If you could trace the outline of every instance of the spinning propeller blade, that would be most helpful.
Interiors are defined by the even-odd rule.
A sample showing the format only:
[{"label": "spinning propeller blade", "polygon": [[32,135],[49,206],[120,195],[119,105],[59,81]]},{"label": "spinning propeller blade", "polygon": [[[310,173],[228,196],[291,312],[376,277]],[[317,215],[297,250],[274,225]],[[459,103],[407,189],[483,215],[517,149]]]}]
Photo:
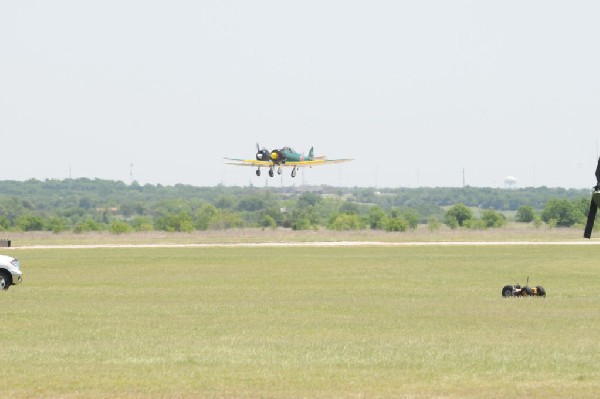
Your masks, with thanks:
[{"label": "spinning propeller blade", "polygon": [[600,160],[599,158],[595,174],[597,181],[592,197],[588,214],[588,218],[584,232],[584,238],[591,238],[591,234],[593,229],[596,215],[598,206],[596,200],[600,198],[598,194],[600,191]]},{"label": "spinning propeller blade", "polygon": [[591,235],[594,224],[597,211],[597,206],[594,200],[594,198],[592,198],[590,205],[587,222],[584,232],[584,238],[591,238]]}]

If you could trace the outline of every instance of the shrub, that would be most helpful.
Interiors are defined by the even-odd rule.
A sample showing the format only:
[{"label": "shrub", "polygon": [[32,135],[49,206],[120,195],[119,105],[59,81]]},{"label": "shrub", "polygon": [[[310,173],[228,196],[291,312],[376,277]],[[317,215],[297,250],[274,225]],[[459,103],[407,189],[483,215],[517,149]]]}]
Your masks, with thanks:
[{"label": "shrub", "polygon": [[472,219],[473,215],[471,210],[463,204],[459,203],[449,208],[446,214],[446,218],[449,222],[453,218],[459,226],[463,226],[465,222]]},{"label": "shrub", "polygon": [[346,230],[358,230],[362,229],[364,225],[362,219],[356,214],[341,214],[336,217],[329,223],[328,228],[332,230],[339,230],[337,231]]},{"label": "shrub", "polygon": [[113,234],[123,234],[132,231],[132,227],[127,223],[121,220],[116,220],[111,223],[109,227],[109,232]]},{"label": "shrub", "polygon": [[489,209],[483,212],[481,219],[485,225],[485,227],[501,227],[505,225],[506,221],[506,217],[502,214],[493,210]]},{"label": "shrub", "polygon": [[528,223],[533,221],[534,219],[535,213],[533,207],[527,205],[523,205],[518,208],[516,214],[516,218],[517,222]]}]

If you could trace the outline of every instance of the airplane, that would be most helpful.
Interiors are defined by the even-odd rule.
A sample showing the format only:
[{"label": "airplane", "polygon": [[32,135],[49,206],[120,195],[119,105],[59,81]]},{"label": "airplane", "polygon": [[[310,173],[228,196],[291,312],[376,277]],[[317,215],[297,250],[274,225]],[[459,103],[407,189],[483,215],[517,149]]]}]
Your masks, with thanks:
[{"label": "airplane", "polygon": [[256,160],[250,160],[227,158],[223,158],[230,162],[225,163],[239,166],[250,166],[257,167],[256,173],[257,177],[261,175],[261,167],[269,167],[269,177],[274,177],[274,170],[277,165],[277,174],[282,174],[282,167],[292,167],[291,177],[295,178],[298,168],[303,167],[309,167],[330,164],[334,164],[351,161],[353,159],[340,159],[330,160],[323,156],[314,156],[314,147],[311,147],[307,156],[297,152],[287,146],[270,151],[263,147],[262,150],[257,142],[257,151],[255,156]]}]

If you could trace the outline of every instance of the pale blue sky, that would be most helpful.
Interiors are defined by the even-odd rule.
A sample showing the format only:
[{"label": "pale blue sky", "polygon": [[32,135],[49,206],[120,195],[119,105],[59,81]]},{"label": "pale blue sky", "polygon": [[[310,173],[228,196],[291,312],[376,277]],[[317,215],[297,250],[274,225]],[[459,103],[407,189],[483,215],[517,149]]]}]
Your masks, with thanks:
[{"label": "pale blue sky", "polygon": [[506,176],[516,176],[519,186],[592,187],[600,136],[600,54],[598,50],[600,3],[593,1],[182,1],[111,0],[107,1],[9,1],[0,2],[0,129],[4,158],[0,179],[13,180],[83,177],[129,181],[133,163],[133,178],[141,183],[211,185],[265,185],[268,177],[255,177],[253,169],[224,165],[222,157],[254,158],[256,141],[271,149],[287,145],[306,152],[313,145],[316,153],[333,158],[356,158],[352,163],[309,169],[292,181],[288,170],[282,179],[269,179],[269,185],[318,184],[390,187],[461,186],[464,172],[467,185],[501,187]]}]

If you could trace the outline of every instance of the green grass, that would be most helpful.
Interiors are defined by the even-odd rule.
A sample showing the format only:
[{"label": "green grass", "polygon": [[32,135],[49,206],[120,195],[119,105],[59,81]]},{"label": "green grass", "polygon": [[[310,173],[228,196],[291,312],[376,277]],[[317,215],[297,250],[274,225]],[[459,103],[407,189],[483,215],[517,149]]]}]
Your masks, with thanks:
[{"label": "green grass", "polygon": [[[600,391],[600,270],[595,246],[518,246],[311,248],[45,249],[13,250],[9,254],[20,258],[26,282],[1,294],[0,360],[3,380],[2,397],[405,397],[592,397]],[[517,277],[523,283],[529,274],[532,285],[544,285],[548,298],[501,299],[501,287]]]}]

